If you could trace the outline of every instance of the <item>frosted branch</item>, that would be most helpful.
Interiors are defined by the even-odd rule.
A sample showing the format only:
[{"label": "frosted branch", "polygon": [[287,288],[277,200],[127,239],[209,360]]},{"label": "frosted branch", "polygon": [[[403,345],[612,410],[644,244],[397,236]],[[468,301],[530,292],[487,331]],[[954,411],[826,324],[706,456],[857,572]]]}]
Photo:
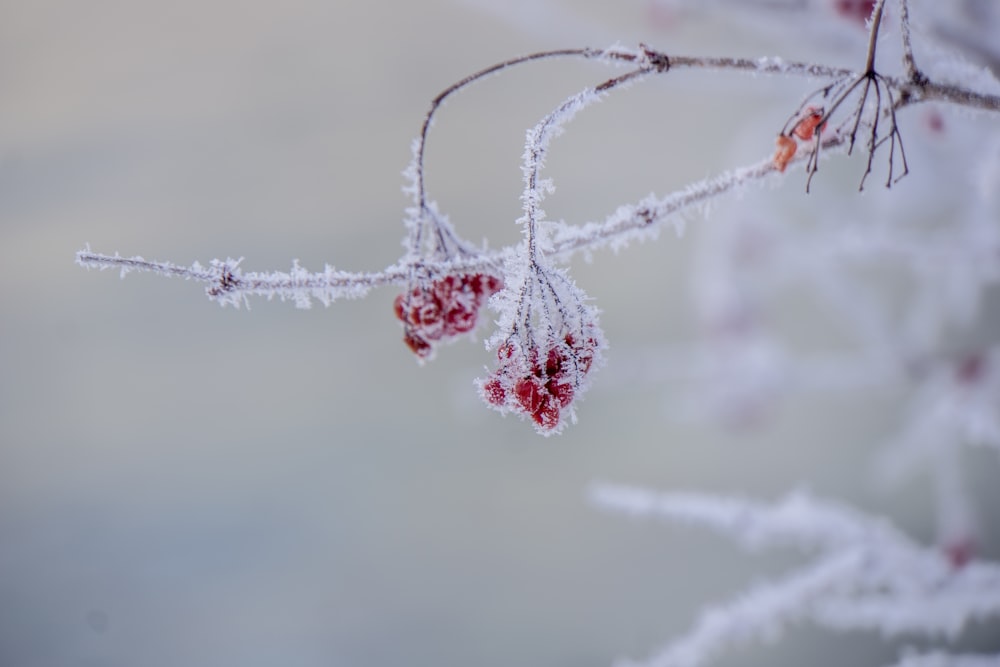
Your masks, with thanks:
[{"label": "frosted branch", "polygon": [[921,73],[916,64],[913,50],[909,12],[909,4],[908,0],[900,0],[900,25],[903,50],[903,59],[904,69],[908,79],[912,83],[918,85],[926,82],[926,76]]},{"label": "frosted branch", "polygon": [[82,250],[77,253],[76,262],[85,268],[118,269],[122,278],[131,272],[145,272],[170,277],[177,277],[210,284],[205,291],[210,299],[224,305],[245,306],[247,297],[254,296],[294,301],[298,308],[309,308],[313,298],[328,306],[340,298],[358,298],[364,296],[374,287],[404,282],[405,274],[400,268],[391,268],[382,272],[352,273],[337,270],[327,264],[323,272],[310,272],[294,263],[290,272],[243,272],[239,266],[241,260],[214,260],[206,267],[197,262],[187,267],[168,262],[149,261],[139,256],[127,257],[108,255]]},{"label": "frosted branch", "polygon": [[734,538],[746,548],[791,544],[821,548],[820,554],[811,562],[776,581],[759,585],[733,600],[707,610],[689,632],[645,661],[625,664],[653,667],[699,667],[729,646],[753,640],[775,640],[792,622],[808,620],[834,630],[875,630],[889,637],[907,633],[955,637],[967,623],[1000,617],[1000,564],[981,561],[953,562],[946,553],[918,545],[882,520],[798,493],[771,505],[699,494],[662,494],[626,487],[599,484],[591,490],[591,500],[599,507],[637,517],[661,517],[705,525]]},{"label": "frosted branch", "polygon": [[766,547],[791,546],[828,550],[865,543],[877,542],[889,544],[905,543],[907,539],[884,520],[871,518],[848,507],[830,502],[820,502],[803,492],[794,493],[779,502],[771,504],[756,503],[743,499],[691,493],[662,493],[636,487],[598,484],[591,487],[590,501],[601,509],[622,513],[635,518],[660,518],[704,526],[733,539],[748,550],[759,550]]},{"label": "frosted branch", "polygon": [[615,667],[699,667],[729,648],[753,641],[776,641],[788,625],[806,616],[810,607],[823,597],[833,594],[847,581],[856,576],[863,566],[863,554],[857,550],[836,554],[820,561],[813,567],[788,576],[770,584],[757,586],[729,604],[709,609],[702,614],[692,629],[682,638],[668,645],[648,661],[619,661]]}]

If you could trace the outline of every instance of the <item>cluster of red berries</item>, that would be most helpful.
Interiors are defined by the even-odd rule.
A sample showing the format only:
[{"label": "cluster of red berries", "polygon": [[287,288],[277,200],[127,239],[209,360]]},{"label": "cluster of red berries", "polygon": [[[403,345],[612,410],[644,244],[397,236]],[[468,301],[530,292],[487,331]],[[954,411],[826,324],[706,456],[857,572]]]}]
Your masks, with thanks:
[{"label": "cluster of red berries", "polygon": [[598,341],[594,335],[584,338],[566,334],[562,341],[548,348],[544,355],[534,348],[526,357],[519,349],[508,343],[500,346],[497,353],[499,365],[495,372],[482,384],[482,395],[487,402],[502,410],[509,409],[529,416],[542,432],[551,432],[559,427],[562,412],[570,406],[584,378],[591,368],[598,350]]},{"label": "cluster of red berries", "polygon": [[426,284],[415,285],[409,292],[398,295],[394,302],[394,310],[397,317],[404,325],[404,341],[419,358],[429,357],[432,351],[432,342],[469,332],[476,327],[479,310],[489,297],[502,288],[502,280],[494,275],[478,274],[446,275]]}]

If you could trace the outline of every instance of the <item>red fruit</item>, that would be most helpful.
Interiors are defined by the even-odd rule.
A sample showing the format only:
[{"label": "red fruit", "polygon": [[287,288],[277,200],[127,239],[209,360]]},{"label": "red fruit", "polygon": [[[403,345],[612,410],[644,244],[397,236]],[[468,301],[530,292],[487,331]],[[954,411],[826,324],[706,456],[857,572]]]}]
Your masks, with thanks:
[{"label": "red fruit", "polygon": [[548,430],[554,429],[558,426],[560,415],[560,410],[558,404],[546,395],[538,409],[531,414],[533,421],[541,427]]},{"label": "red fruit", "polygon": [[464,286],[478,299],[482,297],[484,293],[484,281],[485,277],[481,274],[474,274],[463,277]]},{"label": "red fruit", "polygon": [[498,277],[491,275],[486,275],[483,280],[485,285],[481,293],[485,296],[488,297],[499,291],[503,288],[503,281]]},{"label": "red fruit", "polygon": [[956,377],[961,383],[970,385],[975,384],[981,380],[987,371],[987,360],[982,354],[972,354],[961,361],[956,370]]},{"label": "red fruit", "polygon": [[825,127],[826,123],[819,124],[823,117],[823,113],[814,107],[809,107],[804,111],[804,116],[795,126],[793,130],[793,134],[800,139],[806,141],[811,140],[816,132],[821,132]]},{"label": "red fruit", "polygon": [[393,306],[396,317],[401,321],[405,323],[406,321],[405,298],[405,294],[400,294],[395,298]]},{"label": "red fruit", "polygon": [[945,545],[943,548],[945,556],[954,569],[961,569],[974,557],[976,550],[976,544],[970,537],[964,539],[960,539]]},{"label": "red fruit", "polygon": [[549,393],[558,403],[561,408],[567,408],[573,400],[575,392],[574,388],[572,384],[559,382],[552,378],[546,385],[546,388]]},{"label": "red fruit", "polygon": [[834,5],[838,13],[842,16],[861,24],[863,26],[871,16],[875,4],[875,0],[835,0]]},{"label": "red fruit", "polygon": [[440,324],[442,319],[443,314],[441,304],[433,295],[425,294],[425,298],[420,301],[411,300],[411,310],[409,316],[412,323],[417,326],[426,327],[431,327]]},{"label": "red fruit", "polygon": [[533,377],[526,377],[519,380],[515,385],[514,389],[515,397],[525,412],[533,416],[541,409],[545,400],[546,396],[544,388],[539,380]]},{"label": "red fruit", "polygon": [[430,343],[426,340],[415,334],[413,332],[407,331],[404,335],[404,341],[409,348],[419,357],[423,358],[429,356],[432,350]]},{"label": "red fruit", "polygon": [[564,340],[573,352],[577,368],[582,375],[588,373],[592,365],[598,344],[595,338],[589,337],[584,344],[578,344],[572,334],[567,334]]},{"label": "red fruit", "polygon": [[773,159],[773,163],[776,169],[780,172],[784,172],[788,164],[795,155],[797,148],[797,144],[794,139],[785,135],[779,135],[776,140],[776,151]]},{"label": "red fruit", "polygon": [[475,328],[477,317],[477,311],[473,308],[467,308],[459,305],[448,310],[445,315],[445,333],[451,335],[456,335],[470,331]]},{"label": "red fruit", "polygon": [[940,112],[935,109],[931,109],[928,113],[925,114],[925,124],[932,133],[939,134],[943,132],[945,128],[945,124],[944,119]]},{"label": "red fruit", "polygon": [[436,292],[440,295],[442,299],[449,295],[450,293],[463,288],[465,278],[452,275],[447,275],[436,281],[433,286]]},{"label": "red fruit", "polygon": [[506,343],[499,346],[497,352],[497,357],[502,367],[513,358],[514,352],[514,348],[510,343]]},{"label": "red fruit", "polygon": [[562,371],[565,354],[564,351],[558,348],[553,348],[548,351],[545,370],[546,376],[551,378],[561,375]]},{"label": "red fruit", "polygon": [[487,401],[493,405],[500,406],[504,405],[506,398],[506,392],[498,378],[492,378],[484,384],[482,388],[483,394]]}]

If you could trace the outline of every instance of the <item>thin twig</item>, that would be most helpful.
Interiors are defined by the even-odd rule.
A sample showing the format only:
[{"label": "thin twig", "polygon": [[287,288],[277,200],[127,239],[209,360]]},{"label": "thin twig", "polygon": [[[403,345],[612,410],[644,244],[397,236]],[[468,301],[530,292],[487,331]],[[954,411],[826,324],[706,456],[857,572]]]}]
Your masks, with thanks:
[{"label": "thin twig", "polygon": [[900,0],[900,27],[902,39],[903,51],[903,63],[907,78],[913,85],[921,85],[927,81],[927,77],[917,67],[913,51],[909,14],[908,11],[908,0]]}]

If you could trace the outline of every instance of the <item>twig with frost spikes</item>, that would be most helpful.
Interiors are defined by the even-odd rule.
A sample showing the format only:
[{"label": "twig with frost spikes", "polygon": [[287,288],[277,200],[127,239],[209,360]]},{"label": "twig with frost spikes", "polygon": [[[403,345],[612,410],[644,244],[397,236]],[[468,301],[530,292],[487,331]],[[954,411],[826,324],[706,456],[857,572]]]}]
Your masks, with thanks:
[{"label": "twig with frost spikes", "polygon": [[[662,197],[650,196],[634,204],[623,205],[600,222],[590,222],[575,226],[562,225],[553,233],[551,256],[567,257],[577,252],[593,250],[609,244],[616,249],[624,246],[631,240],[653,232],[671,217],[708,202],[720,196],[735,192],[741,188],[778,174],[780,170],[776,167],[772,158],[768,158],[743,168],[726,171],[719,175],[695,182]],[[845,137],[833,137],[823,141],[825,154],[845,145]],[[808,158],[801,155],[794,158],[789,164],[803,164]]]},{"label": "twig with frost spikes", "polygon": [[189,266],[182,266],[169,262],[148,261],[139,256],[127,257],[91,252],[89,248],[76,253],[76,263],[86,268],[118,269],[122,278],[132,271],[145,272],[209,283],[206,292],[210,300],[237,307],[248,305],[246,297],[255,296],[294,301],[299,308],[309,308],[313,297],[328,307],[333,301],[343,298],[359,298],[365,296],[372,288],[389,284],[398,284],[405,281],[405,271],[398,267],[379,272],[366,272],[354,273],[337,270],[327,264],[323,272],[309,273],[295,262],[290,272],[244,272],[238,267],[242,259],[212,260],[208,268],[196,262]]},{"label": "twig with frost spikes", "polygon": [[758,585],[732,601],[712,607],[703,614],[691,631],[643,662],[622,664],[662,667],[699,667],[730,645],[757,639],[774,639],[791,623],[803,619],[834,630],[877,630],[888,636],[913,633],[954,637],[970,621],[1000,617],[1000,564],[981,561],[958,562],[938,549],[919,546],[882,519],[872,518],[836,504],[817,501],[800,493],[770,505],[697,494],[660,493],[628,487],[595,484],[589,496],[598,507],[638,517],[662,517],[703,524],[736,538],[745,548],[757,549],[765,546],[794,544],[821,551],[814,561],[776,581]]},{"label": "twig with frost spikes", "polygon": [[753,640],[772,641],[780,637],[786,626],[800,618],[804,610],[836,589],[842,581],[857,576],[863,562],[863,554],[853,550],[823,558],[812,568],[800,570],[768,585],[758,585],[732,602],[705,610],[689,633],[660,650],[650,659],[641,661],[623,660],[617,661],[615,667],[697,667],[710,661],[732,645],[740,645]]},{"label": "twig with frost spikes", "polygon": [[898,543],[907,539],[885,519],[871,517],[842,504],[818,501],[806,492],[793,492],[779,502],[771,504],[756,503],[743,498],[679,492],[665,493],[632,486],[596,482],[589,488],[588,497],[591,503],[600,509],[623,514],[636,519],[651,518],[672,520],[707,527],[734,540],[750,552],[767,548],[796,546],[801,548],[831,551],[867,542]]},{"label": "twig with frost spikes", "polygon": [[[283,300],[295,300],[294,292],[328,287],[332,290],[326,304],[340,297],[340,290],[353,296],[362,296],[375,286],[406,285],[411,278],[413,267],[411,263],[393,265],[380,271],[352,273],[337,271],[331,283],[326,272],[314,273],[294,284],[281,272],[257,272],[240,274],[241,280],[223,279],[215,264],[228,264],[214,259],[208,268],[198,264],[182,266],[168,262],[149,261],[140,256],[110,255],[91,251],[89,247],[76,252],[76,263],[87,268],[118,269],[124,275],[133,271],[180,277],[190,280],[218,284],[219,294],[209,294],[210,298],[224,304],[235,304],[234,300],[218,298],[223,294],[247,296],[279,297]],[[767,159],[749,167],[724,173],[720,176],[699,181],[659,199],[651,197],[635,205],[623,206],[601,223],[593,222],[578,226],[560,225],[553,236],[550,257],[565,259],[578,252],[593,250],[615,242],[625,245],[634,234],[653,230],[671,216],[775,173],[772,159]],[[491,251],[444,261],[424,260],[420,267],[431,274],[500,272],[503,252]],[[832,139],[827,145],[827,152],[842,142]],[[804,161],[800,156],[793,163]]]},{"label": "twig with frost spikes", "polygon": [[915,85],[920,85],[927,82],[927,78],[916,65],[912,43],[911,28],[909,16],[909,4],[908,0],[900,0],[900,17],[899,21],[900,25],[903,50],[903,59],[904,69],[909,82]]},{"label": "twig with frost spikes", "polygon": [[539,181],[539,177],[551,140],[561,133],[563,125],[569,122],[582,109],[602,99],[604,95],[616,88],[629,84],[650,73],[667,71],[670,67],[669,60],[663,59],[650,63],[604,82],[570,97],[542,119],[527,135],[523,167],[525,186],[522,196],[524,215],[518,222],[525,227],[529,265],[536,265],[538,261],[539,216],[543,214],[539,206],[550,184]]}]

